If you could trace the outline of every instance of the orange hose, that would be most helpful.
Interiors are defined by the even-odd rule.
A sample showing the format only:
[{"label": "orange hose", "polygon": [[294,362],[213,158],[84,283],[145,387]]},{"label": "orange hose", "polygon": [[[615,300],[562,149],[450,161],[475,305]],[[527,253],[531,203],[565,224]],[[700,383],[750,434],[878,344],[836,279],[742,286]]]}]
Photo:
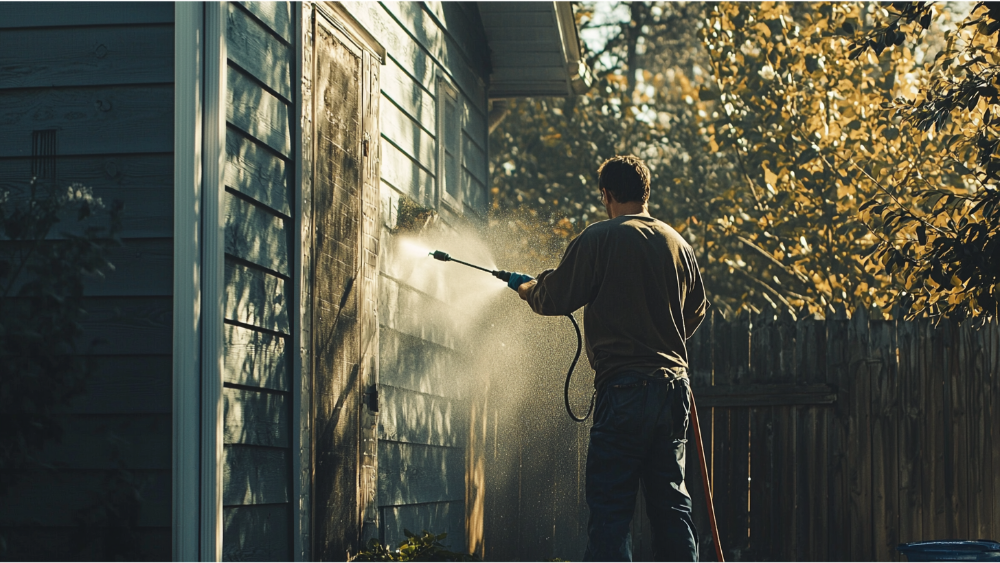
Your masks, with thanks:
[{"label": "orange hose", "polygon": [[691,404],[691,417],[697,448],[700,463],[701,473],[708,510],[713,542],[718,562],[725,562],[721,546],[709,478],[707,464],[693,391],[689,385]]}]

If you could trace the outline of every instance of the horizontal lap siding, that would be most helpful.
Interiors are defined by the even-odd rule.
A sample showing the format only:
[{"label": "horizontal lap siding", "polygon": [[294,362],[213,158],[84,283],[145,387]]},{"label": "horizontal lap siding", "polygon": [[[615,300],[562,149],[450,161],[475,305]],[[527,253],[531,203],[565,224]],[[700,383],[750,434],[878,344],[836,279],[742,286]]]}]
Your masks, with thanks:
[{"label": "horizontal lap siding", "polygon": [[[379,494],[380,534],[383,541],[394,546],[404,539],[403,528],[449,534],[445,543],[457,550],[465,549],[465,476],[469,402],[460,383],[464,361],[462,349],[463,328],[455,319],[453,308],[398,279],[393,265],[392,236],[387,230],[382,237],[381,275],[378,283],[380,399],[379,426]],[[425,207],[438,208],[437,78],[443,75],[457,86],[463,120],[462,184],[466,213],[473,217],[486,211],[488,178],[485,79],[488,56],[478,17],[463,7],[441,3],[376,3],[346,2],[342,5],[386,48],[386,61],[381,70],[381,203],[383,224],[392,229],[400,198],[408,198]]]},{"label": "horizontal lap siding", "polygon": [[294,154],[292,134],[297,113],[293,100],[294,46],[291,42],[291,4],[270,2],[257,4],[228,4],[227,35],[227,92],[224,182],[225,271],[224,320],[225,360],[224,364],[223,477],[223,560],[287,560],[292,558],[292,434],[298,425],[292,422],[292,375],[293,264]]},{"label": "horizontal lap siding", "polygon": [[[7,558],[79,559],[98,558],[165,560],[170,558],[172,355],[174,7],[171,3],[11,3],[4,3],[0,29],[0,119],[4,133],[0,139],[0,189],[14,201],[27,199],[32,171],[32,132],[43,130],[56,132],[55,176],[41,179],[41,185],[62,189],[74,182],[90,187],[108,205],[117,199],[124,204],[122,246],[110,249],[108,257],[116,267],[102,278],[86,279],[83,328],[79,349],[95,361],[97,369],[63,419],[64,438],[45,447],[41,459],[61,468],[27,475],[0,503],[0,532],[8,541]],[[120,513],[135,515],[114,531],[91,508],[100,500],[112,499]],[[133,505],[111,489],[114,477],[121,488],[138,490],[140,500]],[[82,535],[76,516],[91,518],[94,526]],[[57,230],[74,230],[79,224],[67,215]],[[119,552],[104,552],[106,538]],[[98,218],[83,224],[100,225]]]}]

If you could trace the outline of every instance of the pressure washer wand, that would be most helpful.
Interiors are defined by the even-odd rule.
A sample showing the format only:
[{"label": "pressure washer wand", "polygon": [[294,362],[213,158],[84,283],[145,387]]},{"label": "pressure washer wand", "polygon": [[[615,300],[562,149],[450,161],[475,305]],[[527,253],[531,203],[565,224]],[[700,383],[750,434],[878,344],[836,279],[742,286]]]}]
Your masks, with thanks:
[{"label": "pressure washer wand", "polygon": [[435,259],[441,261],[452,261],[476,269],[489,273],[505,282],[509,281],[511,276],[511,272],[499,270],[491,270],[453,258],[449,254],[442,251],[434,251],[428,254]]},{"label": "pressure washer wand", "polygon": [[[596,389],[592,395],[589,408],[586,414],[582,417],[578,417],[573,411],[570,405],[569,398],[569,392],[570,384],[573,372],[581,355],[582,347],[582,338],[579,326],[572,314],[567,315],[574,327],[578,341],[577,351],[567,373],[564,391],[565,404],[567,412],[572,419],[577,422],[584,422],[590,415],[593,411],[596,395]],[[469,267],[489,273],[501,280],[505,282],[509,282],[514,272],[499,270],[491,270],[453,258],[449,254],[442,251],[433,251],[428,254],[435,259],[441,261],[453,261]]]}]

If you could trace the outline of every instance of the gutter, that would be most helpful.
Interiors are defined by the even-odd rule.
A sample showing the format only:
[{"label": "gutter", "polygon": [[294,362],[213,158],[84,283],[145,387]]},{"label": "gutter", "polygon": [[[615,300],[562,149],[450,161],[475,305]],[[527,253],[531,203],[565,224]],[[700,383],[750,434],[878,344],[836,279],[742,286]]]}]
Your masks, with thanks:
[{"label": "gutter", "polygon": [[593,83],[593,76],[582,56],[581,42],[579,37],[571,2],[565,1],[558,1],[554,3],[557,24],[563,49],[563,53],[566,61],[568,91],[573,95],[585,94],[591,87]]}]

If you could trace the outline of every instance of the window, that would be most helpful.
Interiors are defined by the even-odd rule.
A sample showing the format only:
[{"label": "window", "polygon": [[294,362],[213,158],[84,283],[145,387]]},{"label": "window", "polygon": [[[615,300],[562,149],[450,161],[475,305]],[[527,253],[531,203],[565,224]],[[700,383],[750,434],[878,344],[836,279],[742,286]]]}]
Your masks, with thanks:
[{"label": "window", "polygon": [[438,191],[442,201],[455,211],[460,213],[462,208],[462,185],[461,181],[462,169],[461,141],[462,135],[462,112],[457,89],[442,76],[438,82],[438,156],[437,177]]}]

